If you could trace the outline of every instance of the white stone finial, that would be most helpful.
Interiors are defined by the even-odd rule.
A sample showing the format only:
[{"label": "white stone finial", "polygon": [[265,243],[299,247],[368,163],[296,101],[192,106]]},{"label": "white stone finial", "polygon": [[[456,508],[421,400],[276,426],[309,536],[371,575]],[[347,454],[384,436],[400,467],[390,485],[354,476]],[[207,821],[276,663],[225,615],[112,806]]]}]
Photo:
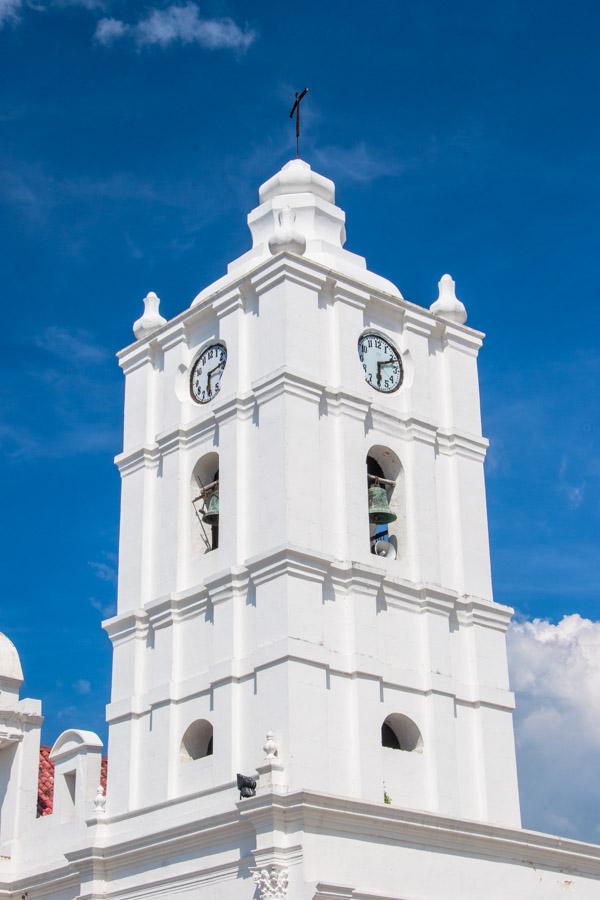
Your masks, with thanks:
[{"label": "white stone finial", "polygon": [[437,300],[430,307],[431,311],[436,315],[459,324],[464,324],[467,318],[466,308],[462,302],[456,297],[456,287],[454,279],[448,274],[444,274],[438,283],[439,293]]},{"label": "white stone finial", "polygon": [[144,298],[144,313],[133,325],[134,334],[137,340],[145,339],[165,324],[167,320],[159,313],[160,298],[155,293],[151,291]]},{"label": "white stone finial", "polygon": [[275,255],[280,252],[287,251],[302,255],[306,249],[306,239],[302,233],[295,227],[296,215],[295,211],[287,204],[279,211],[278,216],[279,226],[274,235],[270,237],[268,244],[271,254]]},{"label": "white stone finial", "polygon": [[100,816],[105,814],[106,810],[106,798],[104,790],[101,784],[99,784],[97,790],[96,795],[94,801],[94,808],[96,816]]},{"label": "white stone finial", "polygon": [[274,739],[273,731],[267,732],[265,744],[263,746],[263,750],[265,753],[265,762],[273,760],[278,757],[278,746]]}]

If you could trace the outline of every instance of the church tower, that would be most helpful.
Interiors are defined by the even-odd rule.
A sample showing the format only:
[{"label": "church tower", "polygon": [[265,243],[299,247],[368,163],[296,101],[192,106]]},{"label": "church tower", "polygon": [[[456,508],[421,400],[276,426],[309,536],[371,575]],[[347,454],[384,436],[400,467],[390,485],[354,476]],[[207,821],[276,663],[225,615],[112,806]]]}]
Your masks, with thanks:
[{"label": "church tower", "polygon": [[134,329],[136,341],[118,355],[125,377],[124,446],[117,460],[122,486],[117,614],[103,624],[114,646],[107,760],[100,736],[71,726],[49,746],[40,747],[41,703],[20,696],[23,674],[15,646],[0,634],[0,897],[57,900],[411,900],[597,899],[600,880],[600,847],[521,829],[505,640],[511,610],[492,600],[483,465],[487,444],[481,432],[476,358],[484,335],[470,328],[449,274],[439,281],[439,296],[428,310],[404,299],[396,286],[368,270],[364,259],[345,249],[345,214],[335,205],[334,184],[295,159],[260,187],[259,204],[248,217],[253,247],[170,322],[160,316],[158,296],[150,292]]},{"label": "church tower", "polygon": [[440,297],[429,311],[405,300],[396,286],[368,270],[364,259],[345,249],[345,213],[335,205],[334,183],[296,159],[260,187],[259,204],[248,216],[253,248],[230,264],[226,275],[196,296],[191,306],[168,323],[158,314],[158,297],[151,295],[135,328],[137,341],[118,355],[126,380],[124,449],[117,459],[122,481],[118,614],[104,625],[114,645],[113,691],[107,717],[110,725],[108,807],[115,815],[201,793],[205,811],[217,810],[238,773],[257,774],[266,734],[277,753],[276,779],[283,792],[317,792],[511,826],[520,825],[505,635],[511,612],[492,598],[483,466],[487,443],[481,434],[477,357],[483,335],[464,324],[466,313],[447,274],[440,282]]}]

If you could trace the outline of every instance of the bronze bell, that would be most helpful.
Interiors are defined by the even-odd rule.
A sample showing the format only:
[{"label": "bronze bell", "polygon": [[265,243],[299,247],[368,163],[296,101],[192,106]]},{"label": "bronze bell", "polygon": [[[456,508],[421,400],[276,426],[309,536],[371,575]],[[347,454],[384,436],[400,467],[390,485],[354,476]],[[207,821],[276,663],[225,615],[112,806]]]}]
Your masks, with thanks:
[{"label": "bronze bell", "polygon": [[210,526],[214,526],[218,525],[219,519],[219,491],[218,488],[212,492],[208,501],[207,507],[202,517],[203,522]]},{"label": "bronze bell", "polygon": [[397,518],[396,514],[390,510],[386,488],[379,484],[373,484],[368,488],[369,500],[369,522],[374,525],[387,524],[394,522]]}]

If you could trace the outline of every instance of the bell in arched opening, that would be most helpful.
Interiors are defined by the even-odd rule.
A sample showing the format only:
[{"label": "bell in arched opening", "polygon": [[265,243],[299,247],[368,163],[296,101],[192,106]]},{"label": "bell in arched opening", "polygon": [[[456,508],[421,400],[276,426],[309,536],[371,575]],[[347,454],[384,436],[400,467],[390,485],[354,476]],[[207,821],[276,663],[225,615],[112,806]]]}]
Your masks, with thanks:
[{"label": "bell in arched opening", "polygon": [[368,491],[369,497],[369,520],[372,525],[390,524],[397,519],[396,514],[392,512],[390,508],[386,489],[383,485],[376,483],[370,486]]},{"label": "bell in arched opening", "polygon": [[211,493],[205,510],[202,516],[202,521],[206,524],[212,526],[217,526],[219,522],[219,491],[218,487]]}]

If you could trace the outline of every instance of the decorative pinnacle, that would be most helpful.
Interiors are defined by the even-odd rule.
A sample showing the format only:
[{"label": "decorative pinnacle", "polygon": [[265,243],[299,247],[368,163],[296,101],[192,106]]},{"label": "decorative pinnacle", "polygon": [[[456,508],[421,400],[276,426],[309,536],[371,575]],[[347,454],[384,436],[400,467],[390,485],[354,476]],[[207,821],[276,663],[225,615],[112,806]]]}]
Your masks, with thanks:
[{"label": "decorative pinnacle", "polygon": [[167,321],[159,312],[160,298],[153,292],[149,292],[144,299],[144,313],[133,325],[134,334],[137,340],[141,340],[146,338],[163,326]]},{"label": "decorative pinnacle", "polygon": [[278,746],[274,739],[273,731],[267,732],[265,744],[263,746],[263,750],[265,753],[265,761],[270,761],[278,757]]},{"label": "decorative pinnacle", "polygon": [[94,809],[97,816],[105,814],[106,809],[106,798],[104,790],[102,785],[98,785],[96,795],[94,801]]},{"label": "decorative pinnacle", "polygon": [[460,324],[464,324],[467,318],[466,308],[462,302],[456,297],[456,287],[454,279],[448,274],[444,274],[438,283],[439,293],[437,300],[430,306],[430,310],[437,316]]}]

